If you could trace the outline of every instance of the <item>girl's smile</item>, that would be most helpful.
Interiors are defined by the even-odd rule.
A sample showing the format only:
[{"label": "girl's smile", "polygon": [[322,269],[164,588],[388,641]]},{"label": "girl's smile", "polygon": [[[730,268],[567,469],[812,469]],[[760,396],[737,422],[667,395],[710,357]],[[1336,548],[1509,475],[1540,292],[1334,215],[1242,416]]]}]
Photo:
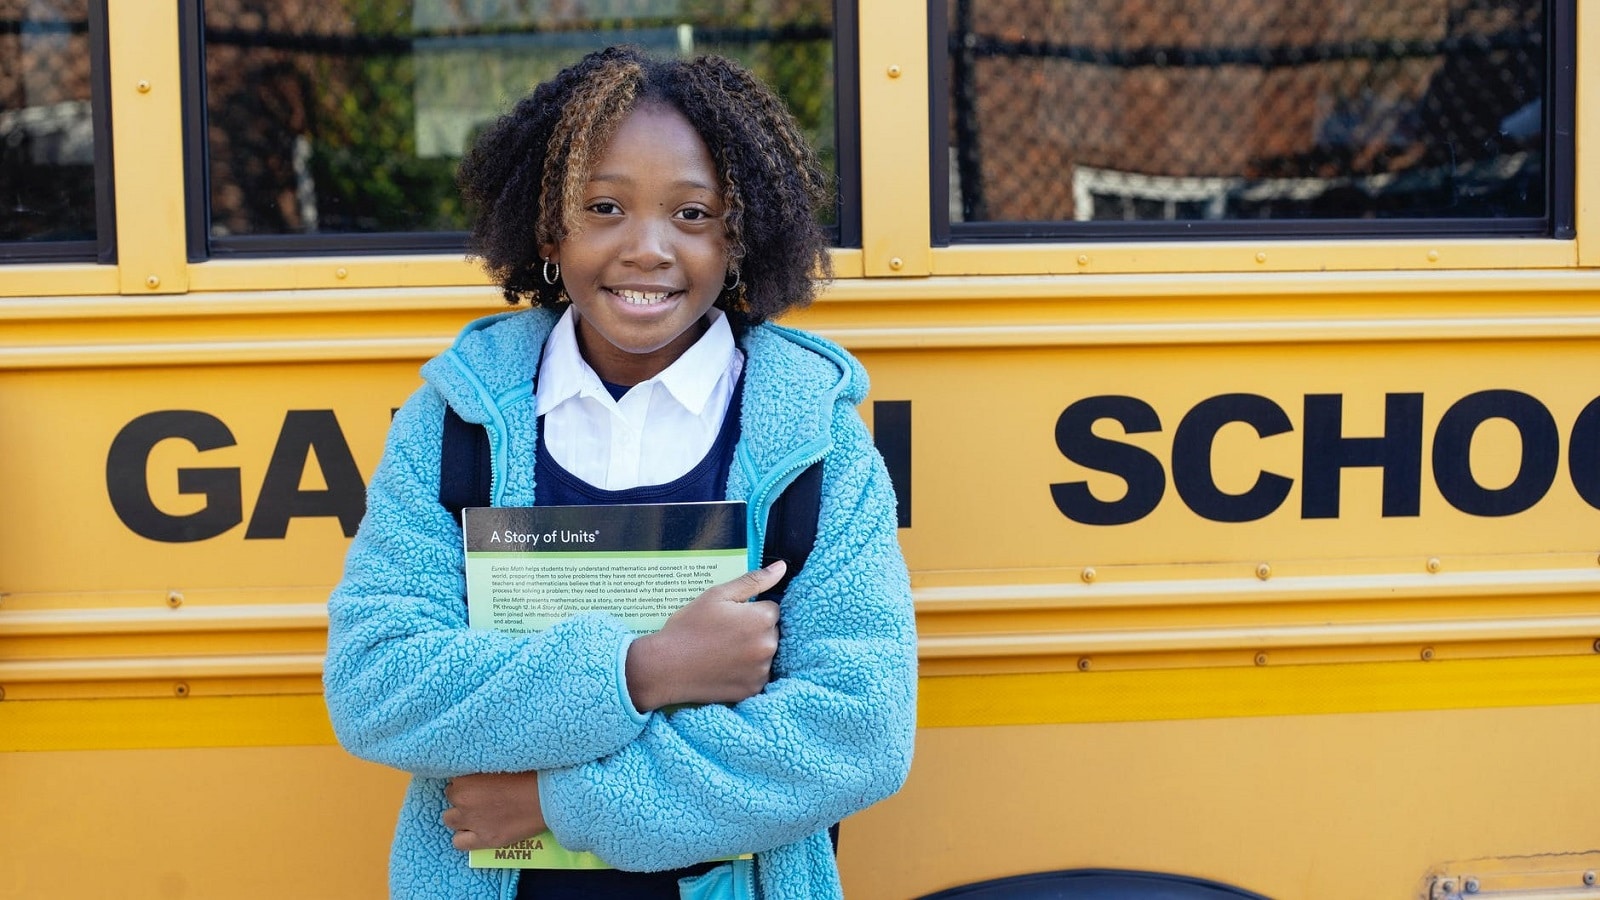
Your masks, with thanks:
[{"label": "girl's smile", "polygon": [[624,117],[586,185],[582,212],[571,233],[557,246],[542,248],[549,261],[561,264],[561,280],[576,312],[578,341],[586,360],[604,380],[629,386],[654,376],[676,360],[707,328],[706,315],[720,294],[727,274],[727,241],[719,174],[704,142],[682,113],[661,104],[645,103]]},{"label": "girl's smile", "polygon": [[624,302],[634,305],[652,305],[663,301],[672,296],[673,292],[658,292],[636,291],[624,288],[612,289]]}]

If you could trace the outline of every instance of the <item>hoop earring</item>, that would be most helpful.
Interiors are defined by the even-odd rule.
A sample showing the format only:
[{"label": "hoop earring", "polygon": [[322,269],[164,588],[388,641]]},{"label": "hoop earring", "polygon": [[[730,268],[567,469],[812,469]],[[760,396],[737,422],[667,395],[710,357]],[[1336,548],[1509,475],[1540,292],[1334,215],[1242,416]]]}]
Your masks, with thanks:
[{"label": "hoop earring", "polygon": [[[543,261],[542,274],[544,282],[548,285],[556,285],[560,279],[560,268],[559,263],[552,264],[548,258]],[[554,274],[552,274],[552,265],[554,268]]]},{"label": "hoop earring", "polygon": [[739,287],[741,280],[741,274],[737,269],[731,272],[733,279],[730,284],[725,276],[723,288],[723,292],[731,292]]}]

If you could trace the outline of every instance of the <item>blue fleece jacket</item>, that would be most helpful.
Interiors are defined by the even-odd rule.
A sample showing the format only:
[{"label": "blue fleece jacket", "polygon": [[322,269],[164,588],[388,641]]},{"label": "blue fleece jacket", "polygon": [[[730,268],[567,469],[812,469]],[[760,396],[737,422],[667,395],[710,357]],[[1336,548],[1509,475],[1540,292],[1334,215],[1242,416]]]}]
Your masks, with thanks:
[{"label": "blue fleece jacket", "polygon": [[329,713],[341,743],[356,755],[413,773],[398,825],[391,862],[391,894],[401,898],[504,898],[515,892],[515,872],[470,869],[440,820],[446,780],[458,774],[537,770],[546,819],[563,846],[595,852],[621,869],[662,870],[753,851],[763,900],[819,900],[842,895],[826,827],[898,790],[910,768],[915,710],[915,634],[907,573],[897,542],[895,502],[883,465],[855,408],[867,392],[866,372],[844,350],[817,337],[768,324],[751,329],[741,341],[747,357],[741,431],[726,496],[748,501],[751,566],[756,567],[770,503],[812,460],[825,460],[817,543],[780,605],[780,643],[769,687],[745,702],[639,715],[629,700],[623,666],[632,634],[610,615],[581,614],[537,635],[514,636],[466,628],[463,544],[459,528],[437,499],[442,420],[446,402],[465,420],[486,425],[494,462],[492,495],[497,506],[532,506],[537,424],[531,376],[556,315],[538,308],[491,317],[469,325],[451,349],[423,366],[425,382],[396,415],[341,582],[332,595],[325,686]]}]

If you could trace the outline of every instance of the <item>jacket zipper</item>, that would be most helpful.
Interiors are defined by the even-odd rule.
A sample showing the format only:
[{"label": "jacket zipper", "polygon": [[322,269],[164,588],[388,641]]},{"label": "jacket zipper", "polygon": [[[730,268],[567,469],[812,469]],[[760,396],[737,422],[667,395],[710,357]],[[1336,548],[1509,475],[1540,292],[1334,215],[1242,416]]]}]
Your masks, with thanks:
[{"label": "jacket zipper", "polygon": [[753,900],[757,897],[757,889],[755,875],[755,861],[753,857],[749,862],[748,865],[737,867],[743,877],[746,892],[744,896]]},{"label": "jacket zipper", "polygon": [[[790,484],[809,467],[821,461],[826,455],[828,447],[824,446],[798,463],[783,471],[781,476],[768,483],[761,491],[754,504],[749,507],[749,514],[752,524],[757,526],[753,548],[756,555],[755,564],[759,567],[761,555],[764,550],[767,521],[770,514],[769,497],[774,497]],[[758,524],[756,517],[760,512]]]}]

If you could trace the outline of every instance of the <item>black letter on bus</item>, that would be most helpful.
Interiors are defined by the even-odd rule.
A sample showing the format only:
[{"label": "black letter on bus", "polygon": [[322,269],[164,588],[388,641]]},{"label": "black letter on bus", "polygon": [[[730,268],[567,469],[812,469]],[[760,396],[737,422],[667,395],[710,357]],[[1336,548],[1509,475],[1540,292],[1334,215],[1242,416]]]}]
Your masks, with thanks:
[{"label": "black letter on bus", "polygon": [[[1521,513],[1541,501],[1553,483],[1558,468],[1559,434],[1553,416],[1536,398],[1524,393],[1508,390],[1486,390],[1466,396],[1451,407],[1442,417],[1435,435],[1432,460],[1435,481],[1445,500],[1458,510],[1475,516],[1496,517]],[[1517,474],[1512,483],[1498,490],[1486,489],[1474,479],[1470,464],[1470,451],[1474,433],[1483,422],[1496,418],[1507,419],[1521,434],[1521,457]]]},{"label": "black letter on bus", "polygon": [[1213,444],[1217,432],[1228,422],[1241,422],[1249,425],[1263,438],[1291,431],[1292,425],[1286,413],[1268,398],[1241,393],[1216,396],[1200,402],[1186,414],[1175,431],[1172,454],[1172,471],[1174,487],[1187,506],[1202,518],[1218,522],[1246,522],[1260,519],[1275,511],[1285,500],[1293,483],[1293,479],[1263,471],[1252,487],[1242,494],[1227,494],[1217,487],[1211,468]]},{"label": "black letter on bus", "polygon": [[107,455],[106,480],[109,501],[120,520],[134,533],[151,540],[174,543],[202,541],[223,534],[243,520],[239,470],[235,468],[181,468],[176,471],[179,494],[202,494],[206,502],[200,510],[186,515],[170,515],[156,507],[149,493],[148,462],[152,449],[164,439],[183,439],[202,452],[236,444],[234,436],[222,421],[206,413],[186,410],[163,410],[141,415],[122,428],[112,441]]},{"label": "black letter on bus", "polygon": [[[246,539],[285,538],[290,518],[337,516],[346,537],[353,536],[365,509],[365,485],[332,410],[292,410],[287,413],[266,473],[258,500],[245,535]],[[300,490],[300,483],[309,457],[314,449],[326,486],[325,490]]]},{"label": "black letter on bus", "polygon": [[1595,398],[1578,416],[1573,427],[1569,448],[1569,469],[1574,486],[1582,499],[1592,507],[1600,509],[1600,398]]},{"label": "black letter on bus", "polygon": [[1342,394],[1306,395],[1304,402],[1305,420],[1303,446],[1302,518],[1310,519],[1339,517],[1341,473],[1347,467],[1380,467],[1383,471],[1383,517],[1418,516],[1420,504],[1423,394],[1415,393],[1386,395],[1385,432],[1383,437],[1351,438],[1342,437]]},{"label": "black letter on bus", "polygon": [[911,456],[912,419],[911,400],[894,401],[884,400],[873,403],[873,441],[884,461],[897,502],[897,527],[902,528],[911,527],[912,504],[911,483]]},{"label": "black letter on bus", "polygon": [[1055,437],[1059,451],[1069,460],[1085,467],[1119,476],[1127,482],[1127,493],[1117,501],[1102,501],[1094,497],[1084,481],[1051,484],[1050,489],[1057,508],[1070,520],[1093,525],[1120,525],[1139,520],[1155,509],[1164,494],[1166,479],[1161,463],[1154,455],[1139,447],[1101,438],[1092,433],[1092,424],[1101,419],[1115,419],[1128,434],[1159,432],[1161,427],[1156,411],[1141,399],[1123,396],[1098,396],[1077,401],[1062,412],[1056,424]]}]

